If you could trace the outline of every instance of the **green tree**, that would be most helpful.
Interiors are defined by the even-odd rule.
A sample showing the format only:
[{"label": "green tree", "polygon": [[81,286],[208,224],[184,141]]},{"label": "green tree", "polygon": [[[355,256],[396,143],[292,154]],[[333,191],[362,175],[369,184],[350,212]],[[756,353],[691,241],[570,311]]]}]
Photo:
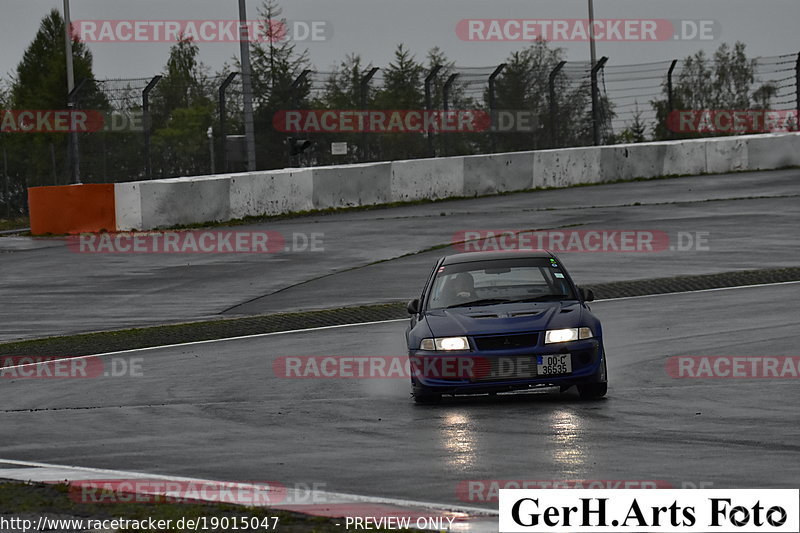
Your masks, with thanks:
[{"label": "green tree", "polygon": [[[362,65],[362,58],[357,54],[350,54],[328,75],[324,89],[318,97],[312,100],[311,107],[315,109],[346,110],[355,110],[362,109],[362,85],[368,72],[372,69],[372,65]],[[312,155],[311,159],[317,164],[331,164],[352,163],[369,159],[365,152],[370,145],[369,141],[376,136],[370,133],[343,133],[322,133],[311,136],[315,142],[311,149]],[[348,156],[334,156],[330,154],[330,142],[346,142],[348,146]],[[368,86],[364,95],[368,108],[372,99],[372,92]]]},{"label": "green tree", "polygon": [[635,102],[635,110],[633,114],[631,122],[627,124],[625,128],[618,135],[612,136],[609,143],[611,144],[624,143],[639,143],[647,141],[647,127],[645,123],[642,119],[642,113],[638,106],[638,102]]},{"label": "green tree", "polygon": [[771,101],[778,93],[778,86],[773,82],[769,82],[762,85],[756,90],[753,92],[752,97],[754,103],[753,107],[754,109],[769,110],[771,107]]},{"label": "green tree", "polygon": [[257,15],[267,29],[265,42],[251,42],[250,47],[255,108],[254,119],[256,133],[258,168],[279,168],[287,166],[288,158],[286,143],[288,135],[274,129],[273,118],[278,111],[296,108],[304,109],[309,107],[310,81],[303,81],[293,93],[292,85],[304,70],[311,69],[307,51],[298,52],[295,45],[286,35],[287,21],[282,16],[282,10],[277,0],[265,0]]},{"label": "green tree", "polygon": [[[424,79],[428,72],[401,43],[396,49],[394,61],[387,66],[383,73],[383,87],[376,92],[374,104],[377,109],[390,110],[423,110],[425,105],[424,90]],[[376,157],[381,160],[393,160],[409,158],[415,158],[427,153],[426,138],[424,134],[411,133],[388,133],[377,136],[377,150]]]},{"label": "green tree", "polygon": [[566,58],[563,48],[550,48],[547,42],[539,40],[523,50],[512,53],[505,62],[506,66],[497,79],[495,89],[496,111],[519,112],[531,113],[534,118],[530,131],[515,131],[499,133],[497,137],[498,151],[514,151],[586,144],[591,143],[591,95],[588,79],[581,79],[576,83],[563,69],[555,78],[555,108],[557,112],[556,121],[551,120],[549,94],[549,75],[559,62]]},{"label": "green tree", "polygon": [[[721,44],[710,60],[703,50],[685,58],[676,80],[673,85],[673,110],[740,110],[749,109],[752,101],[755,105],[767,103],[773,93],[766,85],[759,91],[752,92],[755,81],[755,61],[747,58],[745,44],[738,42],[732,47],[726,43]],[[668,124],[669,107],[668,102],[668,88],[665,82],[663,88],[664,97],[650,102],[656,113],[655,139],[707,136],[709,134],[681,133],[669,131]]]},{"label": "green tree", "polygon": [[[63,110],[67,108],[66,48],[64,39],[65,23],[59,11],[54,9],[42,19],[36,35],[25,51],[13,75],[7,97],[7,107],[18,110]],[[70,174],[67,155],[67,133],[16,133],[6,135],[4,143],[9,156],[9,172],[17,187],[68,183]],[[79,94],[78,107],[106,112],[109,107],[95,80],[92,67],[92,55],[84,43],[73,40],[73,61],[76,84],[86,80]],[[81,134],[81,143],[91,142],[94,133]],[[99,176],[83,175],[85,181],[91,181]]]},{"label": "green tree", "polygon": [[[366,74],[370,71],[373,65],[362,66],[362,60],[359,54],[349,54],[330,74],[326,82],[325,89],[320,100],[314,102],[317,106],[330,109],[358,109],[361,105],[361,86]],[[368,101],[370,95],[368,90],[367,95]]]},{"label": "green tree", "polygon": [[749,108],[751,100],[751,88],[755,80],[755,69],[756,61],[748,59],[745,51],[746,45],[738,41],[732,48],[726,43],[721,44],[714,55],[713,76],[711,86],[711,105],[718,109],[740,110]]},{"label": "green tree", "polygon": [[418,62],[410,51],[401,44],[395,49],[394,60],[383,72],[384,78],[383,88],[376,93],[375,104],[382,109],[421,109],[425,106],[424,97],[423,82],[427,73],[423,65]]},{"label": "green tree", "polygon": [[189,38],[181,38],[171,49],[163,76],[152,94],[154,121],[167,118],[172,110],[177,109],[208,105],[211,99],[209,94],[210,88],[206,84],[206,67],[198,61],[199,47]]},{"label": "green tree", "polygon": [[199,47],[189,38],[181,38],[171,49],[163,77],[152,93],[152,115],[153,127],[152,144],[154,168],[160,176],[196,175],[209,172],[209,150],[206,136],[214,111],[213,89],[208,82],[205,66],[198,61]]},{"label": "green tree", "polygon": [[[444,109],[444,93],[445,85],[452,75],[458,73],[454,61],[450,60],[444,52],[437,46],[428,51],[426,60],[427,64],[426,68],[429,73],[436,67],[441,67],[431,84],[431,100],[433,109]],[[436,135],[436,155],[463,155],[475,153],[475,142],[480,134],[456,132],[447,132]],[[466,96],[464,88],[457,76],[449,88],[448,101],[449,109],[454,111],[477,110],[476,102]]]}]

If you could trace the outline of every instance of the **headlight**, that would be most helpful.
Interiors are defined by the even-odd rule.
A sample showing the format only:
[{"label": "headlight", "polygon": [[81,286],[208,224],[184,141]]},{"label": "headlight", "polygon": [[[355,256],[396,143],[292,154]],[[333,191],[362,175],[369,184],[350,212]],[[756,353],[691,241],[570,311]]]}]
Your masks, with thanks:
[{"label": "headlight", "polygon": [[427,338],[422,340],[420,346],[420,350],[433,351],[446,351],[469,350],[469,343],[466,337],[449,337],[445,338]]},{"label": "headlight", "polygon": [[588,339],[594,337],[593,333],[589,327],[582,327],[580,328],[571,328],[546,331],[545,338],[545,344],[567,342],[577,340]]}]

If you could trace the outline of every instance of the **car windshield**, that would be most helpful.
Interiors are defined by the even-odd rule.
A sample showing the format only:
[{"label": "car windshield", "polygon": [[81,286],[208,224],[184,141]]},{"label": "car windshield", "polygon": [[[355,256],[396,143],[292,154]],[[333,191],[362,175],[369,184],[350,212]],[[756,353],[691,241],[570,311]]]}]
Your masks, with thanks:
[{"label": "car windshield", "polygon": [[428,301],[428,309],[434,309],[489,305],[517,302],[558,301],[566,299],[575,299],[572,287],[557,261],[546,258],[485,261],[440,266],[433,282]]}]

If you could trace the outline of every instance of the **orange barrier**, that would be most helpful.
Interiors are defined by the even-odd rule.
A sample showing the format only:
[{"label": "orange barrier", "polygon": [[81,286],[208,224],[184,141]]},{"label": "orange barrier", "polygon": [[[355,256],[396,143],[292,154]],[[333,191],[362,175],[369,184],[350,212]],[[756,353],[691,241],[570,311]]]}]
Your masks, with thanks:
[{"label": "orange barrier", "polygon": [[35,187],[29,188],[28,193],[31,233],[35,235],[52,234],[75,234],[85,232],[116,231],[114,184],[81,184],[77,185]]}]

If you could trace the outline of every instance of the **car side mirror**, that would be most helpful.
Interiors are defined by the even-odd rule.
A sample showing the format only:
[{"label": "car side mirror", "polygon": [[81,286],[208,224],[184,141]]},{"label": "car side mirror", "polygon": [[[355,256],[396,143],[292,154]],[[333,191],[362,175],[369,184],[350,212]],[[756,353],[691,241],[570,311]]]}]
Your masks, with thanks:
[{"label": "car side mirror", "polygon": [[595,296],[593,290],[588,288],[579,288],[579,290],[582,300],[586,302],[590,302],[595,300]]},{"label": "car side mirror", "polygon": [[410,315],[414,315],[419,313],[420,303],[419,299],[413,299],[408,302],[407,306],[407,310]]}]

